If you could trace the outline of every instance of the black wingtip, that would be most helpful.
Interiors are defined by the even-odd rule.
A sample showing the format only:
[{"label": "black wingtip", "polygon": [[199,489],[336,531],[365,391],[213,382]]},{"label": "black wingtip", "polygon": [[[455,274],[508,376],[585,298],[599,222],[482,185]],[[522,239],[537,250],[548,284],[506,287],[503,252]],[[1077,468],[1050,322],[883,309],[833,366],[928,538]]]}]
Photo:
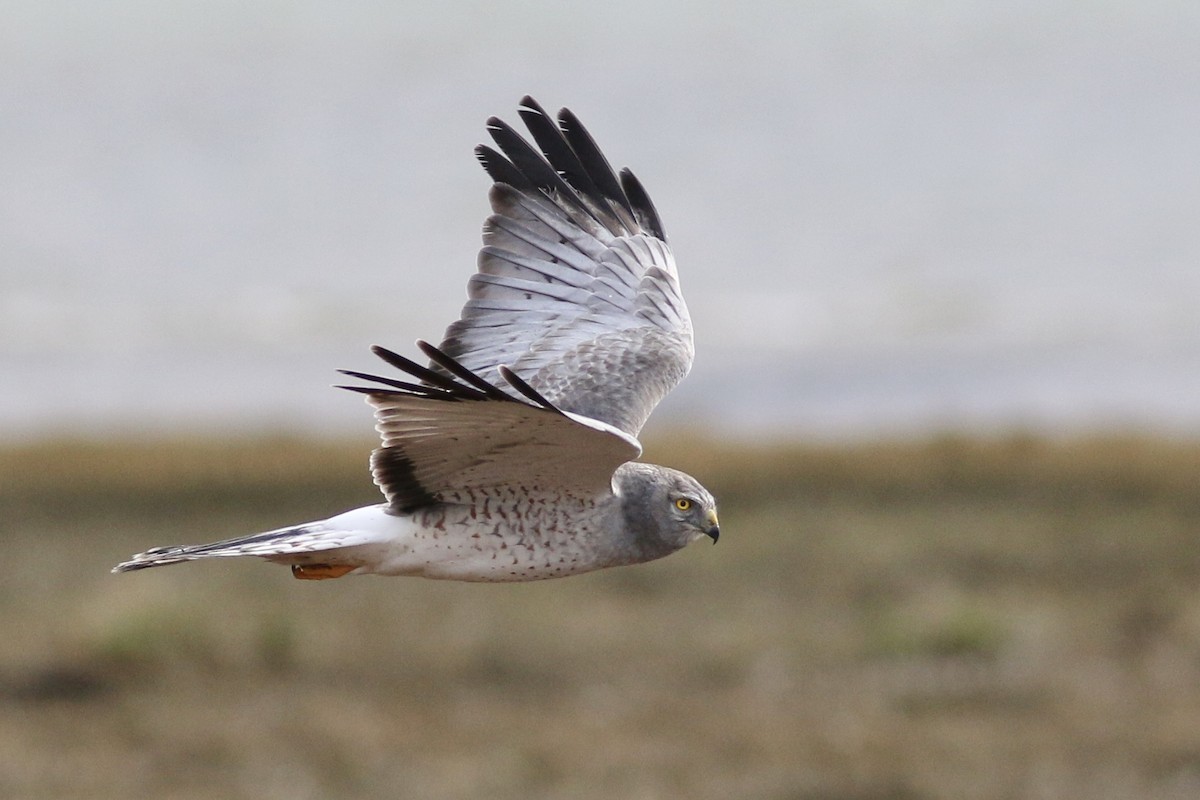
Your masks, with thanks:
[{"label": "black wingtip", "polygon": [[633,208],[610,163],[586,127],[570,109],[562,108],[557,117],[560,129],[565,139],[599,192],[623,225],[633,228],[636,224]]},{"label": "black wingtip", "polygon": [[494,182],[510,185],[519,190],[528,192],[534,189],[533,183],[502,154],[489,146],[481,144],[476,146],[475,151],[476,157],[484,169]]},{"label": "black wingtip", "polygon": [[539,103],[530,95],[526,94],[521,99],[518,104],[518,112],[527,111],[536,113],[543,116],[548,116]]},{"label": "black wingtip", "polygon": [[[378,383],[404,393],[422,396],[450,397],[451,393],[437,387],[417,384],[410,382],[353,370],[338,369],[339,373],[357,379]],[[365,387],[367,391],[373,391],[384,392],[380,388]],[[341,388],[353,388],[342,386]]]},{"label": "black wingtip", "polygon": [[427,341],[417,340],[417,347],[435,364],[465,383],[483,396],[491,399],[512,401],[512,397],[465,367],[452,357]]},{"label": "black wingtip", "polygon": [[636,176],[628,167],[621,169],[619,176],[622,187],[634,211],[636,219],[644,229],[663,241],[667,241],[665,229],[657,210],[643,186]]},{"label": "black wingtip", "polygon": [[[568,202],[586,213],[586,208],[576,195],[576,191],[563,176],[552,158],[548,161],[543,143],[543,153],[537,150],[511,126],[495,117],[488,119],[488,132],[512,169],[519,173],[527,184],[559,202]],[[542,138],[537,134],[546,121],[536,114],[527,109],[520,112],[536,141],[542,144]],[[506,175],[508,167],[500,166],[499,172]]]},{"label": "black wingtip", "polygon": [[424,369],[419,364],[389,349],[379,345],[372,345],[370,349],[373,354],[397,369],[406,372],[410,372],[413,368],[420,369]]},{"label": "black wingtip", "polygon": [[344,390],[365,395],[382,395],[391,393],[390,390],[382,389],[376,389],[372,387],[359,386],[355,385],[334,384],[333,388]]},{"label": "black wingtip", "polygon": [[[477,399],[482,396],[479,391],[470,386],[458,383],[453,378],[424,366],[379,345],[372,345],[371,352],[391,366],[417,379],[430,386],[441,390],[458,398],[468,398]],[[428,344],[418,340],[418,347]]]},{"label": "black wingtip", "polygon": [[515,390],[540,407],[561,413],[560,409],[531,386],[527,382],[505,365],[501,365],[497,368],[500,374]]}]

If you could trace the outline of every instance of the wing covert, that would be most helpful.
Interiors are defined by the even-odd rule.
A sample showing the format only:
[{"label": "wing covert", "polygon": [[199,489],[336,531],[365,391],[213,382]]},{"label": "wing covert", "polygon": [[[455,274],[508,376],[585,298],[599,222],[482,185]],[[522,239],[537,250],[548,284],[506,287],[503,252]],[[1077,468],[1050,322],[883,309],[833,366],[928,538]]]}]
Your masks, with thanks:
[{"label": "wing covert", "polygon": [[377,355],[419,383],[351,371],[343,373],[377,385],[342,387],[365,394],[374,410],[383,445],[372,453],[371,471],[393,511],[401,512],[438,502],[454,501],[453,494],[476,489],[511,489],[525,492],[563,488],[585,495],[609,490],[614,469],[642,453],[637,440],[605,423],[560,410],[526,382],[506,368],[499,372],[516,396],[467,371],[461,364],[425,342],[417,344],[446,374],[423,366],[382,348],[374,348]]}]

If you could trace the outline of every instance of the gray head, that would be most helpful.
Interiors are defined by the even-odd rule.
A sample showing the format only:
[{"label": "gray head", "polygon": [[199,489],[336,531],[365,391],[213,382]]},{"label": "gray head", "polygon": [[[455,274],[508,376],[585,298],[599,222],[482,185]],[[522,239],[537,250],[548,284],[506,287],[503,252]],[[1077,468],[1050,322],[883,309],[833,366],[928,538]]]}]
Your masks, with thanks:
[{"label": "gray head", "polygon": [[629,461],[618,469],[614,476],[614,486],[620,499],[626,528],[633,536],[633,543],[641,552],[643,561],[669,554],[704,536],[710,537],[715,544],[720,534],[715,499],[696,479],[680,471],[660,466]]}]

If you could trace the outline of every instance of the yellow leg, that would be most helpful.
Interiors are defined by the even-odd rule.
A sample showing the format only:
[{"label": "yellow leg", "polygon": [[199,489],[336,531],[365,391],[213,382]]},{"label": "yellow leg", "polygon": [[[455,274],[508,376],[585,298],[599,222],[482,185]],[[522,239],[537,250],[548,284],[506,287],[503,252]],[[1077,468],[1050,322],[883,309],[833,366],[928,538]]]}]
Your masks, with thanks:
[{"label": "yellow leg", "polygon": [[355,569],[355,565],[309,564],[293,564],[291,568],[293,577],[302,580],[318,580],[340,578]]}]

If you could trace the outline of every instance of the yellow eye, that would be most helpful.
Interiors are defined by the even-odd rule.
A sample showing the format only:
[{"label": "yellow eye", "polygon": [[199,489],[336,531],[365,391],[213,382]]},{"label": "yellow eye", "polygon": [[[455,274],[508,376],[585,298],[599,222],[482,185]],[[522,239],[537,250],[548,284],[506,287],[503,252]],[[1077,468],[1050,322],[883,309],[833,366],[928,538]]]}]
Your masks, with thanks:
[{"label": "yellow eye", "polygon": [[688,511],[691,507],[692,501],[687,498],[680,498],[675,501],[675,505],[678,510],[683,511]]}]

